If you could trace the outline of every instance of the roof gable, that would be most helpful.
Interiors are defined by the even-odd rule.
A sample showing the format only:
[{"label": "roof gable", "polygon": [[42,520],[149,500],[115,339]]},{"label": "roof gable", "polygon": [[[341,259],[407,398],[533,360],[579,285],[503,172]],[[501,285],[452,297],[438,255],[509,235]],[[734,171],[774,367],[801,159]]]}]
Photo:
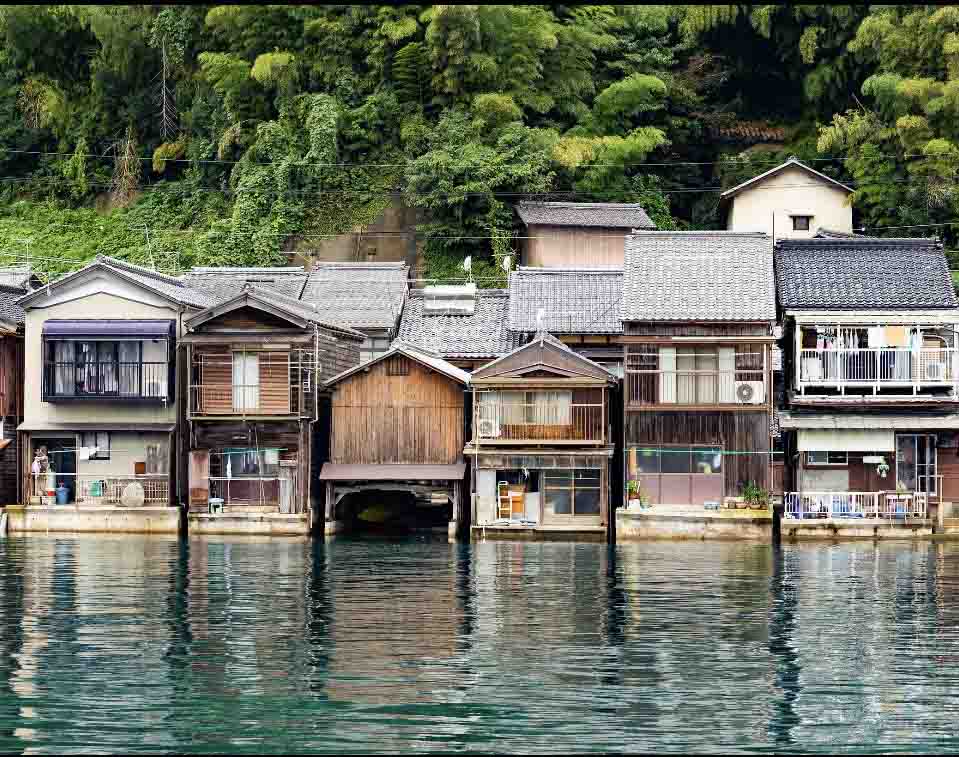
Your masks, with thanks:
[{"label": "roof gable", "polygon": [[791,158],[783,163],[742,183],[723,192],[719,197],[723,200],[729,199],[744,191],[757,186],[769,178],[789,168],[798,168],[815,178],[832,185],[849,193],[854,192],[852,188],[825,174],[814,169],[795,158]]},{"label": "roof gable", "polygon": [[941,246],[935,239],[824,238],[800,240],[782,240],[776,245],[775,266],[778,302],[782,308],[794,310],[861,310],[942,309],[959,307],[947,261]]},{"label": "roof gable", "polygon": [[622,321],[687,321],[704,322],[727,321],[774,321],[776,317],[776,298],[773,265],[772,239],[766,234],[753,232],[700,231],[696,232],[642,232],[626,237],[622,303]]},{"label": "roof gable", "polygon": [[540,332],[532,341],[493,361],[477,369],[473,374],[473,380],[492,379],[520,379],[532,373],[546,372],[557,378],[588,379],[610,382],[615,378],[606,369],[572,350],[561,342],[545,332]]},{"label": "roof gable", "polygon": [[421,365],[446,376],[466,386],[470,383],[470,374],[440,358],[407,344],[398,341],[393,343],[389,350],[343,372],[327,380],[324,386],[331,387],[357,373],[398,354],[406,357]]}]

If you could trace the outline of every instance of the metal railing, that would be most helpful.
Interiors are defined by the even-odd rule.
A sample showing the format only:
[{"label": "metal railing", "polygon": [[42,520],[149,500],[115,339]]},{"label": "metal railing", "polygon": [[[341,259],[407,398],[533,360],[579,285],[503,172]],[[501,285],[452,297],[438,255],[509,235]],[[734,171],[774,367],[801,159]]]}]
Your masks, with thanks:
[{"label": "metal railing", "polygon": [[477,404],[475,436],[482,441],[498,440],[562,441],[604,442],[604,407],[602,403],[570,403],[558,402],[536,403],[515,403],[492,400],[480,400]]},{"label": "metal railing", "polygon": [[634,405],[667,404],[672,405],[734,405],[765,404],[767,396],[763,370],[676,370],[628,369],[626,373],[627,404]]},{"label": "metal railing", "polygon": [[44,394],[49,398],[99,398],[152,399],[161,400],[168,398],[169,380],[169,362],[129,362],[101,361],[97,362],[45,362],[44,367]]},{"label": "metal railing", "polygon": [[190,411],[192,416],[217,415],[295,415],[299,414],[304,392],[298,383],[287,380],[282,383],[277,382],[261,384],[238,384],[208,383],[190,386]]},{"label": "metal railing", "polygon": [[89,506],[103,506],[134,505],[142,499],[143,505],[156,506],[165,506],[169,504],[169,474],[118,475],[57,473],[30,474],[30,496],[46,498],[49,504],[55,503],[57,489],[63,486],[67,491],[67,504],[79,504]]},{"label": "metal railing", "polygon": [[210,499],[222,499],[224,505],[230,507],[275,507],[279,512],[296,513],[300,511],[297,495],[296,474],[292,469],[289,477],[249,476],[229,477],[210,477]]},{"label": "metal railing", "polygon": [[908,386],[940,386],[954,384],[957,374],[956,357],[958,351],[954,348],[864,348],[860,349],[801,349],[799,358],[798,384],[800,388],[804,386],[850,385],[871,386],[895,385]]},{"label": "metal railing", "polygon": [[812,519],[878,519],[899,520],[926,519],[928,510],[928,495],[923,492],[909,492],[900,494],[895,492],[840,492],[807,491],[803,492],[786,492],[784,496],[784,517],[791,520]]}]

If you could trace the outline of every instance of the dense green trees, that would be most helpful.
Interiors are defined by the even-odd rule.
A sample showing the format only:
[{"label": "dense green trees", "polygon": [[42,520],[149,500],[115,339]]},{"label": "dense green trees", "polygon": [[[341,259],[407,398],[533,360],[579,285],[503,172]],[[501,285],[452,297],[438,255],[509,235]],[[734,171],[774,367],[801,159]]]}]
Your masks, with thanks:
[{"label": "dense green trees", "polygon": [[[959,10],[933,6],[743,5],[715,6],[10,6],[0,9],[0,200],[0,241],[10,258],[34,254],[41,268],[59,271],[99,249],[142,261],[280,263],[286,251],[369,222],[396,196],[420,211],[429,275],[459,276],[461,259],[470,254],[477,275],[497,275],[519,229],[512,205],[522,196],[644,202],[662,228],[717,226],[717,191],[793,153],[856,187],[857,223],[870,228],[953,221],[959,212],[955,183],[959,152]],[[772,128],[787,134],[772,144],[751,134]],[[935,229],[952,241],[956,232],[948,226]],[[64,221],[84,230],[79,238]]]}]

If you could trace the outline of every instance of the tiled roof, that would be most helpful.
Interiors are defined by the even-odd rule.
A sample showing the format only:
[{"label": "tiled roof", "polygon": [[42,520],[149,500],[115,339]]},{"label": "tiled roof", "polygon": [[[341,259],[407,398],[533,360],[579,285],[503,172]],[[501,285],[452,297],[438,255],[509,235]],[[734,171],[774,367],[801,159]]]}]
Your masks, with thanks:
[{"label": "tiled roof", "polygon": [[2,286],[0,286],[0,319],[16,324],[22,324],[25,319],[24,309],[17,302],[25,293],[24,289]]},{"label": "tiled roof", "polygon": [[959,306],[943,249],[934,239],[886,239],[872,238],[783,240],[777,244],[775,257],[778,299],[781,306],[787,309],[828,309],[833,310],[954,308]]},{"label": "tiled roof", "polygon": [[398,339],[404,342],[435,353],[446,359],[477,359],[494,358],[509,352],[519,344],[518,335],[510,331],[507,321],[509,294],[504,290],[477,290],[475,308],[473,314],[424,314],[424,293],[420,290],[412,290],[406,303],[400,325]]},{"label": "tiled roof", "polygon": [[274,290],[287,297],[299,300],[308,277],[306,272],[300,267],[274,268],[230,268],[196,267],[180,278],[189,286],[202,291],[216,302],[225,301],[237,295],[247,283],[257,287]]},{"label": "tiled roof", "polygon": [[622,316],[623,321],[773,321],[776,317],[772,240],[766,234],[717,231],[698,232],[644,232],[626,237]]},{"label": "tiled roof", "polygon": [[588,203],[566,202],[535,202],[523,201],[518,204],[517,211],[521,219],[527,225],[573,226],[635,229],[657,229],[655,224],[640,204],[632,203]]},{"label": "tiled roof", "polygon": [[356,337],[363,337],[362,332],[357,331],[341,321],[329,318],[329,314],[325,311],[317,309],[309,304],[293,298],[287,297],[268,286],[249,285],[249,291],[263,300],[312,322],[331,329],[335,329]]},{"label": "tiled roof", "polygon": [[19,289],[25,292],[31,279],[33,278],[33,273],[30,265],[19,265],[21,266],[0,267],[0,287],[4,287],[12,289]]},{"label": "tiled roof", "polygon": [[302,301],[315,305],[322,312],[335,321],[345,323],[354,328],[395,328],[403,310],[408,284],[408,266],[402,263],[318,263],[310,273],[301,296]]},{"label": "tiled roof", "polygon": [[[522,332],[535,332],[542,329],[555,333],[570,334],[611,334],[622,333],[621,310],[623,279],[623,269],[561,269],[521,267],[510,275],[509,328]],[[542,311],[542,323],[537,317]]]}]

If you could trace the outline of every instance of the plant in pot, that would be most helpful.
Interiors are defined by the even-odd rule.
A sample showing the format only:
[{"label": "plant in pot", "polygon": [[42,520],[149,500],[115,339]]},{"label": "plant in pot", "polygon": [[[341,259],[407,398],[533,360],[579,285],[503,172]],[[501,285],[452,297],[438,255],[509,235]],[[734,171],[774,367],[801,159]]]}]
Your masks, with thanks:
[{"label": "plant in pot", "polygon": [[640,483],[636,480],[629,480],[626,485],[627,499],[627,503],[628,509],[637,509],[641,507],[642,503],[642,499],[640,495]]},{"label": "plant in pot", "polygon": [[743,489],[743,499],[746,506],[753,509],[768,509],[770,501],[770,492],[750,481]]}]

